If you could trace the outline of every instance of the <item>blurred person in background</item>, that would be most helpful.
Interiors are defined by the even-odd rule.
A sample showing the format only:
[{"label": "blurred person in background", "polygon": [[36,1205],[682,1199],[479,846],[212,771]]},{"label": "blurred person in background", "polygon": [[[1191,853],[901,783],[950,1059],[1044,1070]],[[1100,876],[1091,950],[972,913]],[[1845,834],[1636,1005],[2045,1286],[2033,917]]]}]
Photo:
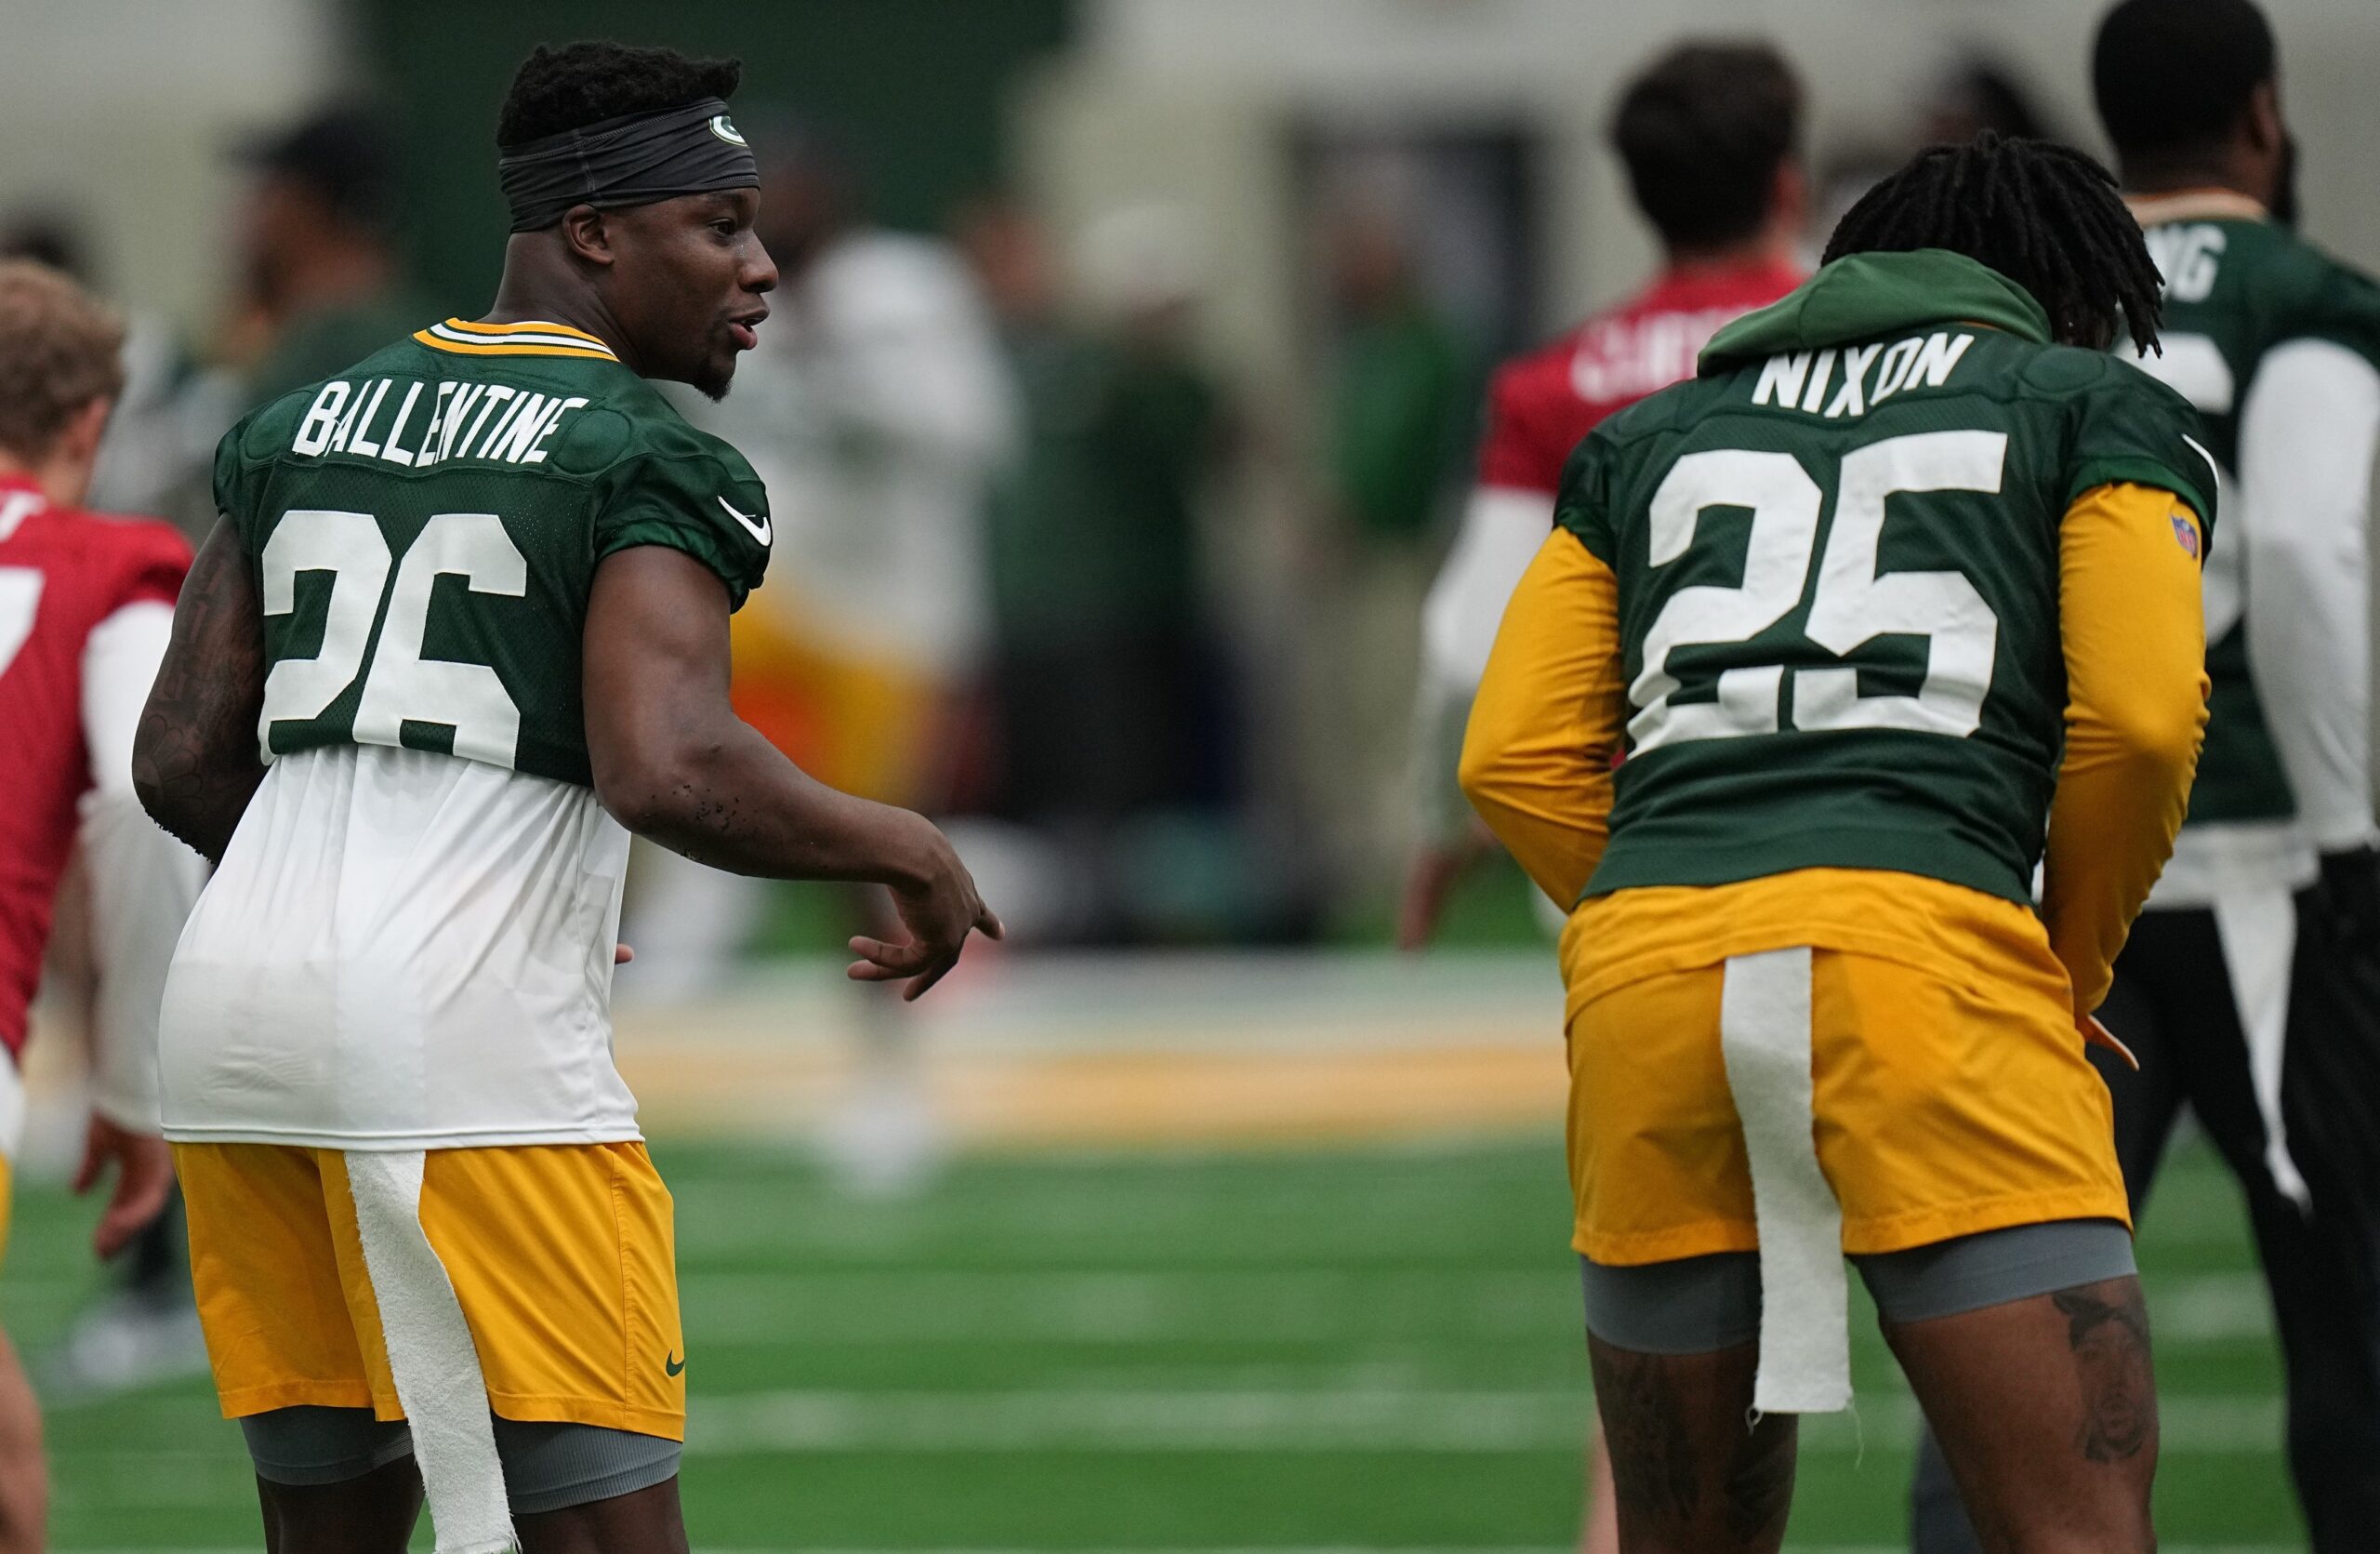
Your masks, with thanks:
[{"label": "blurred person in background", "polygon": [[2046,117],[2020,75],[2011,67],[1984,54],[1964,54],[1955,58],[1925,99],[1921,113],[1924,143],[1964,143],[1989,129],[2007,139],[2062,140],[2066,139]]},{"label": "blurred person in background", "polygon": [[[186,541],[165,523],[101,516],[83,510],[112,400],[124,383],[121,326],[63,274],[21,260],[0,263],[0,1238],[5,1238],[8,1178],[27,1105],[18,1067],[62,874],[79,846],[86,883],[80,928],[96,981],[88,1010],[91,1109],[76,1190],[86,1189],[112,1165],[116,1185],[94,1242],[100,1256],[112,1256],[161,1215],[173,1176],[169,1154],[158,1133],[156,1057],[159,1001],[167,963],[204,873],[199,859],[150,823],[133,790],[131,748],[139,715],[170,635],[174,603],[192,558]],[[14,1351],[0,1335],[0,1550],[41,1549],[47,1495],[36,1405]]]},{"label": "blurred person in background", "polygon": [[[148,513],[172,520],[186,535],[213,517],[206,480],[214,442],[237,415],[241,392],[230,374],[198,368],[165,319],[135,311],[123,320],[120,377],[82,502],[96,511]],[[78,1315],[56,1348],[38,1361],[44,1390],[59,1398],[110,1392],[205,1369],[204,1348],[190,1291],[178,1193],[169,1192],[165,1209],[139,1229],[113,1268],[109,1286]],[[59,933],[53,937],[51,974],[74,995],[98,987],[86,950],[99,950],[86,929],[98,929],[86,861],[77,857],[59,891]],[[91,283],[90,253],[80,228],[61,212],[22,212],[0,236],[0,255],[39,262],[86,286]]]},{"label": "blurred person in background", "polygon": [[356,105],[330,106],[256,140],[242,154],[253,176],[239,210],[237,236],[245,312],[232,326],[226,352],[243,366],[248,404],[258,404],[341,369],[435,312],[408,292],[394,238],[403,190],[393,132],[375,111]]},{"label": "blurred person in background", "polygon": [[[1502,364],[1493,378],[1475,479],[1459,536],[1426,600],[1416,742],[1422,840],[1408,874],[1396,933],[1400,948],[1416,950],[1428,943],[1462,873],[1495,844],[1455,781],[1464,728],[1507,601],[1553,526],[1555,492],[1570,451],[1606,416],[1693,374],[1699,351],[1722,325],[1787,295],[1804,276],[1793,253],[1805,219],[1802,88],[1791,66],[1766,43],[1698,41],[1678,45],[1629,82],[1608,129],[1638,205],[1662,242],[1662,270],[1634,297],[1538,350]],[[1609,1460],[1599,1442],[1593,1458],[1585,1551],[1605,1554],[1618,1547]]]},{"label": "blurred person in background", "polygon": [[995,309],[1018,389],[1021,428],[1017,456],[992,487],[988,565],[998,663],[996,812],[1051,837],[1074,878],[1090,883],[1056,931],[1067,938],[1134,938],[1135,907],[1149,896],[1131,887],[1116,843],[1136,820],[1220,812],[1235,795],[1234,735],[1205,607],[1198,507],[1221,450],[1221,394],[1191,353],[1189,331],[1202,287],[1199,235],[1176,207],[1127,206],[1093,220],[1081,235],[1075,267],[1088,306],[1068,306],[1049,239],[1037,219],[1012,202],[987,200],[966,212],[959,232]]},{"label": "blurred person in background", "polygon": [[[821,782],[883,803],[938,813],[950,802],[961,720],[987,647],[983,527],[985,490],[1012,437],[1012,393],[988,311],[960,256],[940,239],[892,232],[866,220],[854,167],[843,149],[813,127],[792,126],[762,135],[760,235],[783,274],[771,330],[743,365],[733,402],[689,406],[692,418],[744,450],[771,492],[778,567],[735,622],[735,702],[740,714]],[[643,996],[663,1000],[711,986],[750,938],[772,897],[769,883],[721,873],[658,849],[641,850],[628,936],[638,946]],[[942,1150],[904,1012],[866,1000],[861,1073],[824,1142],[848,1183],[865,1189],[901,1189],[923,1178]],[[853,894],[850,909],[863,932],[878,931],[873,899]]]},{"label": "blurred person in background", "polygon": [[1807,184],[1802,160],[1803,93],[1792,68],[1765,43],[1692,41],[1670,50],[1626,85],[1607,131],[1639,207],[1660,238],[1663,268],[1641,292],[1543,347],[1501,365],[1492,380],[1474,483],[1456,540],[1431,589],[1422,616],[1422,666],[1413,728],[1421,840],[1408,872],[1396,933],[1403,949],[1427,944],[1460,878],[1493,844],[1455,784],[1455,766],[1473,698],[1507,599],[1553,525],[1554,493],[1569,453],[1597,423],[1640,398],[1691,375],[1699,351],[1726,322],[1786,295],[1804,276],[1795,254],[1807,213]]},{"label": "blurred person in background", "polygon": [[[253,141],[239,153],[252,175],[236,217],[240,308],[223,346],[236,389],[227,393],[220,379],[203,389],[173,446],[181,455],[191,435],[213,442],[236,412],[340,370],[434,313],[405,290],[394,236],[402,191],[394,136],[376,112],[340,104],[323,109]],[[58,1351],[44,1361],[45,1383],[67,1393],[112,1390],[204,1368],[205,1357],[191,1300],[178,1193],[170,1211],[141,1235],[122,1269],[121,1282],[79,1316]],[[199,510],[212,521],[211,498]]]},{"label": "blurred person in background", "polygon": [[1964,143],[1988,129],[2005,138],[2069,141],[2039,104],[2037,93],[2016,67],[1988,53],[1966,49],[1956,52],[1922,85],[1894,132],[1853,144],[1837,146],[1817,173],[1811,231],[1822,234],[1830,230],[1872,185],[1902,165],[1910,154],[1929,145]]},{"label": "blurred person in background", "polygon": [[[200,365],[170,320],[134,305],[125,309],[124,384],[101,443],[86,501],[96,510],[143,513],[168,518],[188,535],[202,532],[214,516],[207,484],[213,445],[243,407],[235,377]],[[96,286],[95,266],[82,225],[64,211],[29,210],[0,220],[0,258],[27,259],[66,274],[86,288]]]},{"label": "blurred person in background", "polygon": [[1331,332],[1325,405],[1327,548],[1326,626],[1310,640],[1330,684],[1336,764],[1354,838],[1362,838],[1359,877],[1383,846],[1401,852],[1408,827],[1399,780],[1406,768],[1407,732],[1420,648],[1419,613],[1444,535],[1474,416],[1477,360],[1474,346],[1420,285],[1410,246],[1382,191],[1355,197],[1328,217],[1321,236]]},{"label": "blurred person in background", "polygon": [[[2171,861],[2123,952],[2103,1016],[2140,1065],[2098,1064],[2113,1096],[2117,1149],[2135,1215],[2147,1202],[2180,1111],[2192,1111],[2241,1184],[2268,1283],[2285,1366],[2290,1471],[2317,1554],[2372,1547],[2380,1521],[2380,867],[2370,763],[2369,482],[2380,432],[2380,287],[2293,232],[2294,145],[2281,106],[2276,40],[2252,0],[2125,0],[2104,17],[2092,60],[2094,95],[2132,206],[2165,280],[2162,351],[2137,362],[2197,405],[2204,451],[2222,466],[2224,542],[2209,556],[2203,592],[2213,711],[2188,814]],[[1931,1442],[1922,1460],[1914,1522],[1921,1554],[1978,1547]]]}]

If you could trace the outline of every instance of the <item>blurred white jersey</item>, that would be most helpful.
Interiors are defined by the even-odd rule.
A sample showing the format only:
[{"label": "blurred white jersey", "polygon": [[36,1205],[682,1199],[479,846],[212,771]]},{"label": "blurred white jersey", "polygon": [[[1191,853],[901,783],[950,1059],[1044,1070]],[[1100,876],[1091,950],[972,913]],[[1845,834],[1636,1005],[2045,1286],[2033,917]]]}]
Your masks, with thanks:
[{"label": "blurred white jersey", "polygon": [[638,1139],[634,1101],[612,1062],[611,961],[628,837],[587,788],[439,753],[367,745],[298,750],[274,761],[184,931],[165,991],[162,1088],[165,1134],[175,1140],[260,1142],[368,1150],[602,1142]]},{"label": "blurred white jersey", "polygon": [[987,311],[962,263],[943,243],[879,231],[840,237],[799,281],[786,287],[724,403],[690,405],[690,417],[733,443],[747,457],[772,494],[777,564],[751,604],[826,646],[945,680],[962,672],[988,634],[982,536],[985,485],[1012,442],[1012,392]]}]

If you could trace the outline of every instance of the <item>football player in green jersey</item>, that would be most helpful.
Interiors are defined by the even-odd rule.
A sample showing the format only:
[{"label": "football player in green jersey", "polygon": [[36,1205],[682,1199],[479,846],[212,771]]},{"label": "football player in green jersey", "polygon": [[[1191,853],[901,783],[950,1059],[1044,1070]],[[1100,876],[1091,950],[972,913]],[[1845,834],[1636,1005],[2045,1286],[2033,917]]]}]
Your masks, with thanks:
[{"label": "football player in green jersey", "polygon": [[1001,932],[946,840],[924,818],[821,787],[736,719],[729,705],[728,618],[760,578],[774,534],[766,493],[736,450],[681,419],[653,379],[724,394],[777,275],[757,235],[754,160],[725,106],[739,66],[611,43],[536,50],[516,75],[496,134],[512,228],[496,302],[484,318],[430,323],[341,373],[272,401],[226,434],[216,461],[218,524],[194,568],[139,738],[138,782],[152,815],[220,865],[177,951],[161,1016],[165,1122],[188,1199],[194,1282],[222,1404],[246,1433],[274,1549],[401,1550],[426,1493],[442,1551],[685,1548],[676,1489],[688,1356],[678,1319],[669,1209],[610,1054],[609,986],[629,830],[731,870],[887,885],[906,935],[854,941],[853,976],[923,992],[953,966],[972,932]]},{"label": "football player in green jersey", "polygon": [[2173,844],[2206,715],[2198,568],[2215,520],[2214,481],[2186,402],[2107,353],[2121,320],[2139,348],[2156,339],[2156,272],[2106,172],[2076,152],[1990,136],[1923,154],[1851,210],[1807,284],[1714,336],[1695,378],[1605,420],[1570,456],[1550,535],[1506,611],[1466,736],[1461,782],[1499,838],[1570,917],[1564,936],[1576,1230],[1598,1402],[1613,1457],[1621,1544],[1630,1552],[1778,1549],[1791,1494],[1795,1415],[1849,1404],[1845,1254],[1874,1293],[1884,1330],[1993,1547],[2147,1551],[2157,1429],[2147,1336],[2105,1085],[2084,1056],[2115,951]]},{"label": "football player in green jersey", "polygon": [[[2175,853],[2119,963],[2106,1016],[2138,1056],[2138,1071],[2102,1063],[2114,1097],[2118,1155],[2135,1210],[2145,1202],[2180,1109],[2193,1111],[2241,1183],[2268,1284],[2285,1365],[2290,1468],[2317,1554],[2372,1547],[2380,1522],[2380,897],[2370,761],[2369,485],[2380,425],[2380,287],[2292,231],[2294,144],[2281,111],[2275,37],[2253,0],[2125,0],[2104,17],[2093,54],[2095,95],[2126,193],[2165,281],[2162,352],[2136,364],[2188,398],[2199,413],[2198,436],[2223,468],[2226,540],[2209,558],[2203,589],[2212,710],[2200,770]],[[1914,1542],[1921,1554],[1976,1549],[1937,1458],[1922,1456]]]}]

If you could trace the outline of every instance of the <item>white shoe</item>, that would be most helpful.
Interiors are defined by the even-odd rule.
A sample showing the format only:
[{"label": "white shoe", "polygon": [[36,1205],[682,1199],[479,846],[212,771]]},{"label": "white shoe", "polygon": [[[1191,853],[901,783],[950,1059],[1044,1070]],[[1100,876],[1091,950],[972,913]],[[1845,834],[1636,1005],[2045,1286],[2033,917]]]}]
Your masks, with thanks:
[{"label": "white shoe", "polygon": [[76,1321],[59,1348],[46,1356],[40,1367],[41,1392],[55,1401],[109,1396],[206,1373],[208,1361],[199,1317],[186,1296],[168,1304],[140,1293],[122,1292],[106,1298]]},{"label": "white shoe", "polygon": [[864,1072],[854,1079],[849,1095],[826,1122],[820,1137],[820,1153],[840,1187],[857,1197],[879,1198],[908,1197],[921,1191],[939,1172],[949,1151],[946,1133],[922,1083],[912,1076]]}]

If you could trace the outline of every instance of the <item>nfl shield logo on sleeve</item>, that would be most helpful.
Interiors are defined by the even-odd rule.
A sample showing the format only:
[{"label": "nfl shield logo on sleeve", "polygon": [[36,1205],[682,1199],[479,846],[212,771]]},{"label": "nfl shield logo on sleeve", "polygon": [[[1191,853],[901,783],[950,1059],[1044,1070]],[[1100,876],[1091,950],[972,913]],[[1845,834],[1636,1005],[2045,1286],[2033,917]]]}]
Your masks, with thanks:
[{"label": "nfl shield logo on sleeve", "polygon": [[2201,553],[2201,543],[2196,526],[2189,518],[2179,512],[2171,514],[2171,522],[2178,542],[2183,550],[2194,560],[2199,558]]}]

